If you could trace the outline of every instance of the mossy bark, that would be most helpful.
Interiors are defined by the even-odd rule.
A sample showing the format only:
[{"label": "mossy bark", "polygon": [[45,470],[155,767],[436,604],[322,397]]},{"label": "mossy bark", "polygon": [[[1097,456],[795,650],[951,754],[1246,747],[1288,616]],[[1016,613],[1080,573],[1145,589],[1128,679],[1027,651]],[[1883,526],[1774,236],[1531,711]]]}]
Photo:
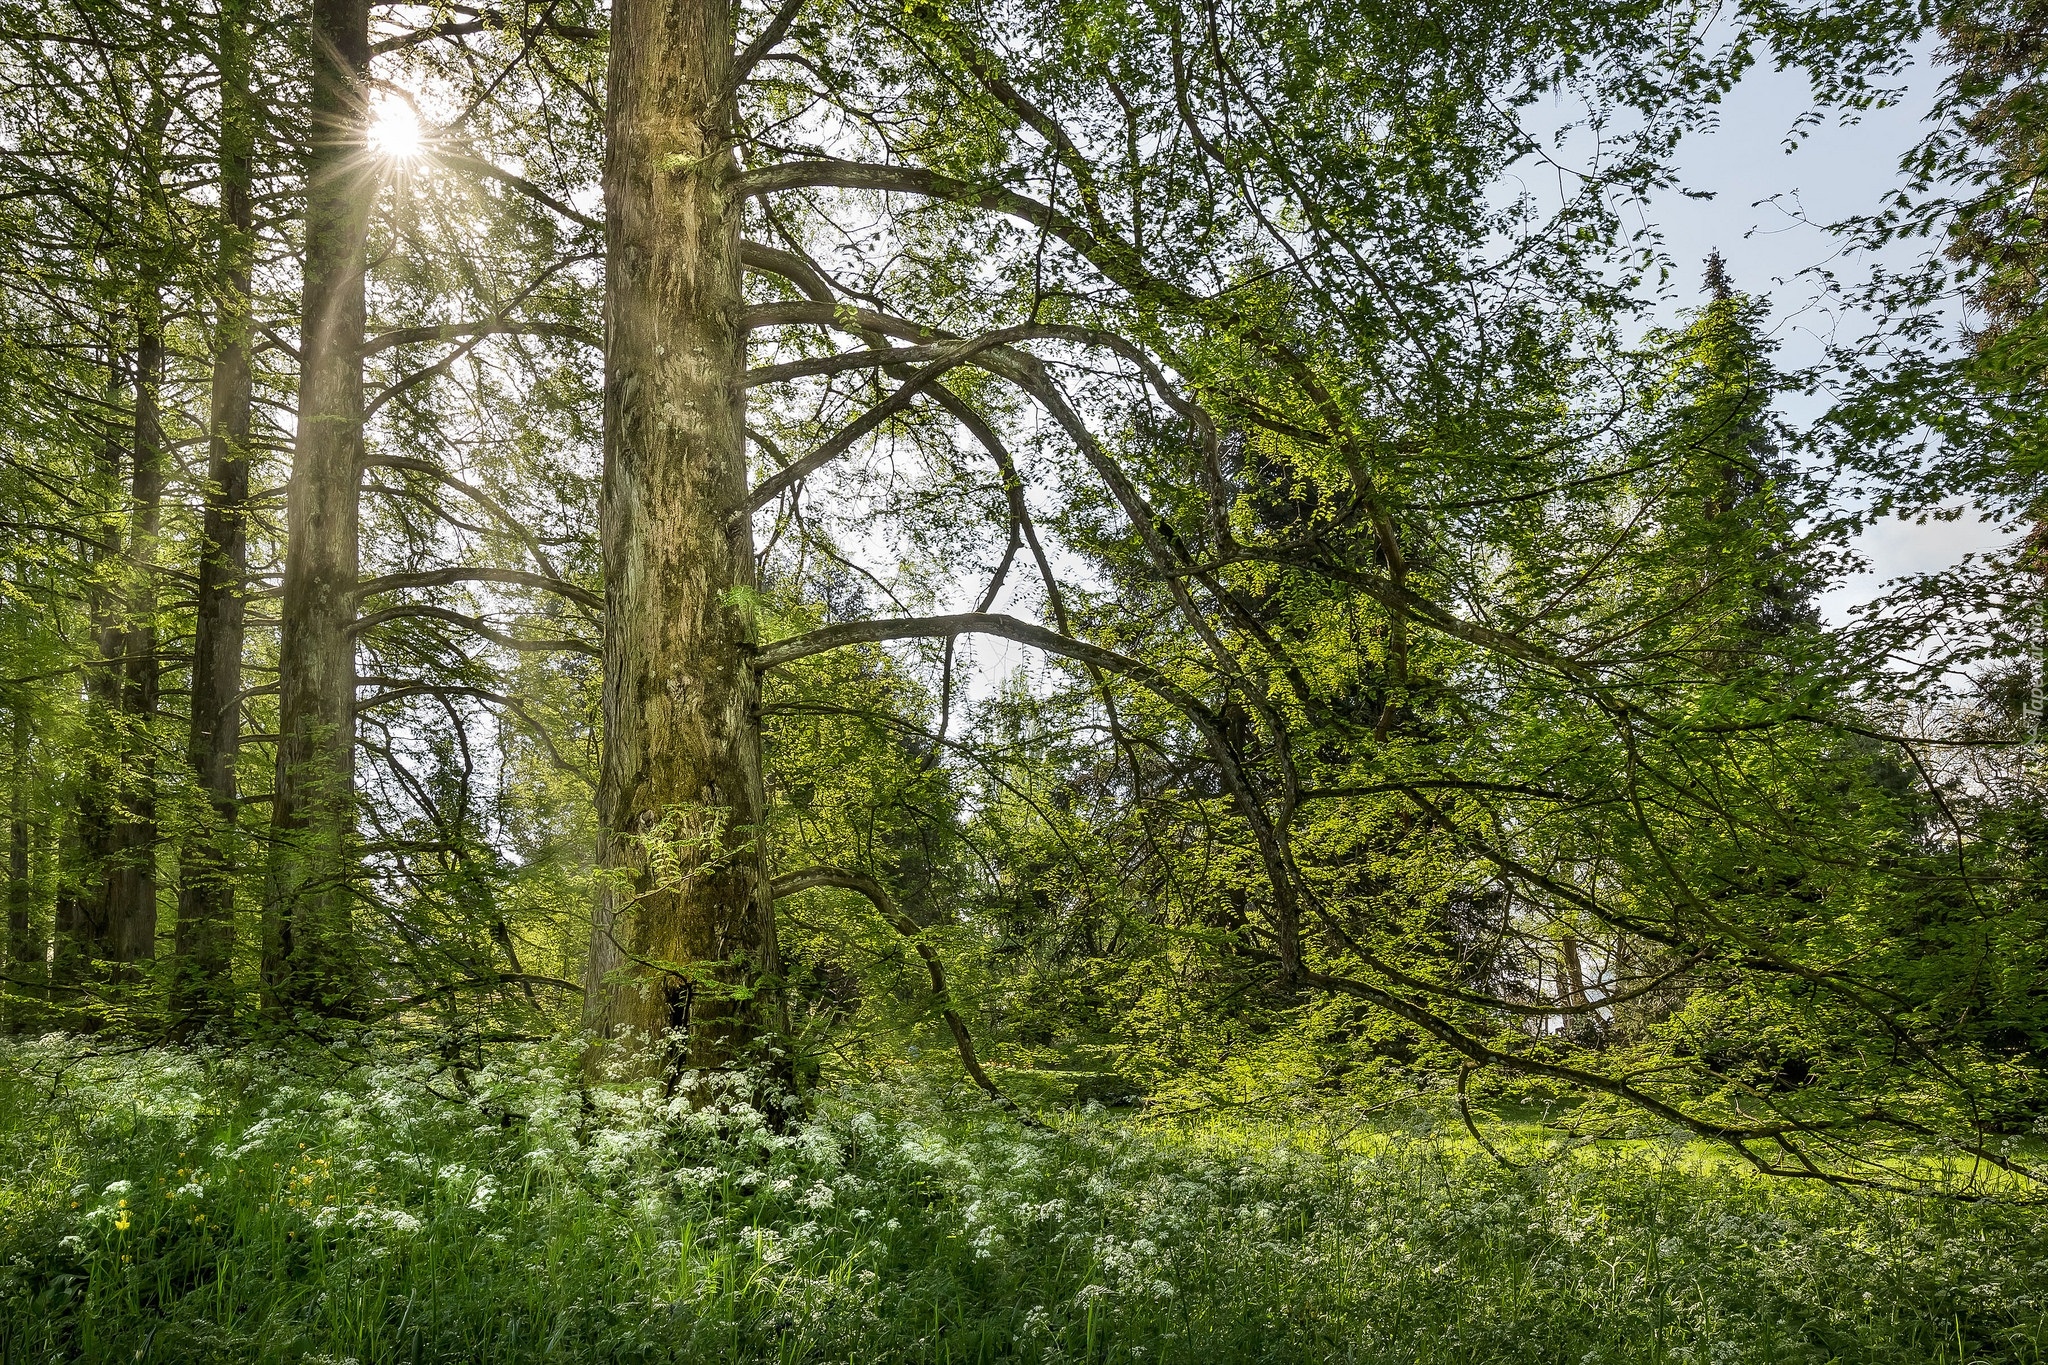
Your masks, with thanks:
[{"label": "mossy bark", "polygon": [[613,7],[604,174],[607,245],[605,434],[601,529],[606,582],[604,742],[599,799],[601,879],[587,971],[586,1023],[634,1072],[675,1082],[684,1070],[717,1071],[772,1048],[783,1031],[780,973],[760,830],[764,807],[752,618],[753,554],[747,500],[739,201],[731,192],[733,14],[725,0],[621,0]]},{"label": "mossy bark", "polygon": [[283,589],[279,687],[280,732],[264,920],[263,980],[265,1004],[273,1011],[347,1015],[358,1006],[360,989],[351,926],[351,886],[355,860],[353,623],[358,572],[358,489],[363,450],[363,364],[367,230],[374,182],[366,151],[366,85],[369,63],[368,0],[314,0],[311,12],[311,117],[297,432],[287,500],[287,549]]},{"label": "mossy bark", "polygon": [[161,662],[158,648],[156,562],[167,460],[159,408],[165,357],[160,300],[153,283],[144,289],[138,308],[132,459],[129,486],[129,524],[117,634],[120,663],[115,721],[116,795],[103,888],[101,956],[118,965],[153,960],[157,925],[157,800],[153,730],[160,699]]},{"label": "mossy bark", "polygon": [[255,113],[250,96],[246,6],[231,0],[219,12],[221,241],[210,406],[207,494],[199,554],[188,754],[203,804],[182,844],[172,1003],[182,1026],[188,1029],[225,1015],[231,1006],[230,953],[232,948],[238,807],[236,774],[247,583],[246,515],[252,406],[250,289],[254,242],[251,183]]}]

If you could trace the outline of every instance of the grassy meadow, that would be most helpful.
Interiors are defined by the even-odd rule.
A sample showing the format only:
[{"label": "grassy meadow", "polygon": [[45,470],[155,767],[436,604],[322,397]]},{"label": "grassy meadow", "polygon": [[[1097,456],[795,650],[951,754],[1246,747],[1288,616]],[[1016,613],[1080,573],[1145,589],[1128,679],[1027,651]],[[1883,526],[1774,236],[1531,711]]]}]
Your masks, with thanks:
[{"label": "grassy meadow", "polygon": [[1746,1176],[1681,1141],[1637,1140],[1511,1171],[1477,1150],[1452,1118],[1424,1107],[1366,1122],[1332,1111],[1279,1122],[1210,1114],[1166,1122],[1082,1107],[1035,1131],[933,1079],[840,1087],[819,1096],[808,1122],[776,1134],[742,1104],[717,1119],[626,1090],[578,1091],[565,1048],[534,1045],[462,1076],[434,1067],[348,1066],[304,1052],[91,1051],[57,1038],[10,1047],[0,1108],[0,1359],[29,1361],[532,1361],[825,1362],[1159,1361],[1530,1362],[2035,1362],[2048,1341],[2048,1240],[2039,1213],[2021,1206],[1869,1196]]}]

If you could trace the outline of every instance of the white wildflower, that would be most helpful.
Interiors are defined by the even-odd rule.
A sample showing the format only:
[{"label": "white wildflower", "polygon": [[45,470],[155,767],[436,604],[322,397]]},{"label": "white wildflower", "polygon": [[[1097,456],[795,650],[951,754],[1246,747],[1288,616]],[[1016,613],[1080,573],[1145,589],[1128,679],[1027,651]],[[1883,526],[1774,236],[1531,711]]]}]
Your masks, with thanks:
[{"label": "white wildflower", "polygon": [[350,1221],[350,1226],[361,1229],[378,1229],[403,1235],[418,1232],[422,1226],[421,1220],[404,1210],[365,1207],[358,1210]]}]

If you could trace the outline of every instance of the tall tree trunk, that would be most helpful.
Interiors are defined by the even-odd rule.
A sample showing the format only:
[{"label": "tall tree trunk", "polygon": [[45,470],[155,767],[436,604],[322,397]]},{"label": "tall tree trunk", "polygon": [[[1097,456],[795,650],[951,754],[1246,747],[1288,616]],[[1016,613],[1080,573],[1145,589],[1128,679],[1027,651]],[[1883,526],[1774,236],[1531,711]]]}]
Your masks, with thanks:
[{"label": "tall tree trunk", "polygon": [[274,1010],[348,1015],[356,1007],[359,985],[350,922],[354,843],[354,648],[350,633],[358,574],[358,479],[362,456],[366,243],[374,180],[366,154],[368,0],[313,0],[311,15],[312,90],[297,436],[287,499],[287,535],[280,651],[280,731],[264,919],[263,978],[265,1003]]},{"label": "tall tree trunk", "polygon": [[114,963],[129,964],[153,959],[157,921],[157,832],[153,728],[160,692],[155,565],[165,468],[159,401],[164,364],[160,303],[153,285],[146,289],[138,310],[134,408],[134,439],[130,474],[128,547],[123,569],[120,673],[115,741],[118,758],[117,792],[104,887],[104,956]]},{"label": "tall tree trunk", "polygon": [[7,921],[6,938],[10,1004],[5,1022],[10,1029],[20,1028],[35,1007],[22,1005],[21,1000],[34,1000],[41,994],[40,979],[46,967],[32,930],[33,888],[31,877],[31,843],[29,773],[30,728],[28,706],[18,701],[14,713],[11,757]]},{"label": "tall tree trunk", "polygon": [[[83,753],[71,776],[69,827],[61,840],[51,979],[58,986],[79,986],[93,974],[93,962],[107,956],[106,885],[114,823],[115,751],[107,732],[116,725],[121,690],[123,637],[107,579],[107,565],[122,552],[125,521],[121,508],[125,500],[119,482],[123,456],[121,440],[111,432],[104,436],[90,491],[101,511],[83,592],[95,655],[84,667],[87,728]],[[108,405],[116,405],[128,379],[125,352],[110,346]]]},{"label": "tall tree trunk", "polygon": [[246,527],[252,387],[250,370],[252,230],[251,178],[254,119],[248,90],[248,37],[243,4],[226,3],[219,16],[221,232],[216,333],[210,402],[208,484],[197,580],[196,623],[188,755],[206,807],[182,844],[173,1007],[186,1028],[222,1017],[231,1009],[230,953],[232,949],[238,800],[235,766],[238,749],[247,564]]},{"label": "tall tree trunk", "polygon": [[1584,1006],[1587,1002],[1584,971],[1580,943],[1576,936],[1569,931],[1560,937],[1560,948],[1563,971],[1562,975],[1567,1003],[1576,1006]]},{"label": "tall tree trunk", "polygon": [[[1587,977],[1583,957],[1583,945],[1574,933],[1568,931],[1560,936],[1561,985],[1566,1003],[1582,1009],[1590,1003],[1587,988]],[[1582,1043],[1597,1044],[1604,1026],[1596,1013],[1574,1013],[1564,1017],[1562,1032],[1569,1037]]]},{"label": "tall tree trunk", "polygon": [[785,1031],[778,956],[760,829],[764,808],[757,684],[751,665],[753,554],[746,500],[739,202],[730,196],[733,16],[727,0],[616,0],[612,16],[604,177],[607,239],[605,463],[600,520],[606,582],[604,741],[599,798],[601,886],[587,971],[586,1023],[630,1054],[635,1071],[675,1082],[683,1068],[726,1069]]}]

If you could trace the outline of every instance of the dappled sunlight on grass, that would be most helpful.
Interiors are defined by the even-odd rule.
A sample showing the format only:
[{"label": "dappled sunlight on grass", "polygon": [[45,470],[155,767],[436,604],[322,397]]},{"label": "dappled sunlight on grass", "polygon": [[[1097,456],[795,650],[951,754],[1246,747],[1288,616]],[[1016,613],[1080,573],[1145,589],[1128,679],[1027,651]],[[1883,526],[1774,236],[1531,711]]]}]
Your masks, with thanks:
[{"label": "dappled sunlight on grass", "polygon": [[[715,1118],[633,1091],[578,1092],[565,1046],[530,1046],[459,1077],[434,1063],[345,1067],[313,1054],[136,1053],[95,1057],[56,1038],[10,1051],[0,1137],[0,1355],[9,1360],[272,1360],[1255,1361],[2035,1361],[2048,1326],[2048,1249],[2028,1208],[1868,1197],[1741,1176],[1679,1144],[1646,1140],[1511,1172],[1478,1153],[1462,1130],[1419,1110],[1366,1127],[1214,1117],[1163,1125],[1078,1111],[1035,1133],[992,1109],[920,1082],[829,1091],[807,1123],[777,1134],[742,1104]],[[1506,1146],[1534,1155],[1542,1132],[1508,1127]]]}]

